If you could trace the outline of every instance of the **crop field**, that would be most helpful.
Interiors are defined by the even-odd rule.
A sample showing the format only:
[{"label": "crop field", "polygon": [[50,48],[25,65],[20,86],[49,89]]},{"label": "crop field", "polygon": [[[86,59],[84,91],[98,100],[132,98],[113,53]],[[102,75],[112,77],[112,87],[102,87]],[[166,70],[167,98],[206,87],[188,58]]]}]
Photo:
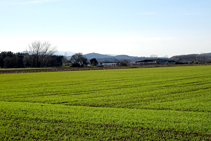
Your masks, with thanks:
[{"label": "crop field", "polygon": [[0,140],[98,140],[211,140],[211,65],[205,66],[166,67],[152,68],[146,68],[124,69],[100,70],[49,72],[0,74]]}]

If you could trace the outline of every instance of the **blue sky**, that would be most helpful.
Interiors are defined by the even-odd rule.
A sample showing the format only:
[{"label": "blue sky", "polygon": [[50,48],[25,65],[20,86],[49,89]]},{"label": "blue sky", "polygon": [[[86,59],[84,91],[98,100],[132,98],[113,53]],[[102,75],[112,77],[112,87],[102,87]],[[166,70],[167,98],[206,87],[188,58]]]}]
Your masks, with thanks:
[{"label": "blue sky", "polygon": [[206,53],[211,52],[211,0],[0,0],[0,51],[11,51],[16,52],[25,50],[29,44],[36,40],[44,41],[48,41],[60,51],[67,51],[87,53],[95,52],[105,54],[126,54],[136,56],[149,56],[153,54],[160,56],[166,56],[170,57],[174,55],[197,53]]}]

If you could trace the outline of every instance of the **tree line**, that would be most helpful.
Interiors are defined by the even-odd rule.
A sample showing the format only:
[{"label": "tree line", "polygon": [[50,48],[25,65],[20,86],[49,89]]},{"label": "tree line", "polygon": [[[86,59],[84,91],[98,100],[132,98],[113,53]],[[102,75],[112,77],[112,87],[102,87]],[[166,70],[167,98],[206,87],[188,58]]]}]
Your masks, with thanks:
[{"label": "tree line", "polygon": [[14,53],[10,51],[6,52],[0,52],[0,68],[17,68],[45,67],[58,67],[62,66],[66,63],[69,62],[68,65],[74,67],[80,67],[87,66],[88,62],[88,59],[81,54],[83,53],[77,53],[72,56],[70,60],[68,60],[65,58],[67,57],[54,55],[54,54],[57,50],[57,48],[56,47],[52,47],[50,43],[49,42],[45,42],[35,41],[30,45],[28,47],[25,52],[19,53]]},{"label": "tree line", "polygon": [[3,68],[19,68],[36,67],[57,67],[62,66],[63,58],[63,56],[59,56],[53,55],[44,60],[41,60],[41,57],[37,62],[37,58],[36,55],[32,54],[24,53],[14,53],[10,51],[8,52],[1,52],[0,55],[0,67]]},{"label": "tree line", "polygon": [[10,51],[6,52],[0,52],[0,67],[3,68],[16,68],[35,67],[56,67],[61,66],[63,65],[64,57],[65,56],[58,56],[53,54],[57,51],[55,46],[53,48],[49,42],[44,42],[36,41],[29,45],[27,50],[22,53],[14,53]]},{"label": "tree line", "polygon": [[210,63],[211,61],[211,54],[190,54],[188,55],[180,55],[171,57],[171,59],[176,60],[178,62],[195,62],[206,63]]}]

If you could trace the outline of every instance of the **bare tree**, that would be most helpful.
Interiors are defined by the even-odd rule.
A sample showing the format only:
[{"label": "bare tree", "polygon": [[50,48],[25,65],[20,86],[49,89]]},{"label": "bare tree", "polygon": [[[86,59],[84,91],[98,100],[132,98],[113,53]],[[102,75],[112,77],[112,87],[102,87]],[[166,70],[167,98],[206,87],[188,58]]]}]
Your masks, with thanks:
[{"label": "bare tree", "polygon": [[70,61],[72,65],[72,67],[82,67],[87,65],[88,64],[87,60],[88,59],[81,54],[83,53],[78,53],[74,54],[71,58]]},{"label": "bare tree", "polygon": [[158,55],[154,54],[150,55],[150,58],[158,58]]},{"label": "bare tree", "polygon": [[67,57],[67,52],[65,52],[65,53],[62,60],[62,64],[65,66],[68,60]]},{"label": "bare tree", "polygon": [[50,43],[46,41],[44,42],[39,41],[35,41],[30,45],[29,44],[28,48],[27,52],[35,57],[36,63],[36,67],[45,66],[45,65],[50,57],[57,51],[56,47],[52,47]]},{"label": "bare tree", "polygon": [[126,59],[118,61],[117,62],[117,66],[128,66],[130,61]]},{"label": "bare tree", "polygon": [[96,59],[97,58],[94,58],[90,59],[90,65],[95,66],[97,66],[98,62]]}]

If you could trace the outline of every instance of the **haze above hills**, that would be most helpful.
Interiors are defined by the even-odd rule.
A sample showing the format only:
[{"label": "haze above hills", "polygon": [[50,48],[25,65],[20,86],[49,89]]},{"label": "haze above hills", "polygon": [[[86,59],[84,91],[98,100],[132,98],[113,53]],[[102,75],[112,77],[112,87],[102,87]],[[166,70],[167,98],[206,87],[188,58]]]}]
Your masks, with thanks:
[{"label": "haze above hills", "polygon": [[[106,60],[110,61],[118,59],[116,60],[125,60],[123,59],[132,60],[136,60],[146,58],[146,57],[131,56],[127,55],[115,55],[107,54],[93,53],[90,53],[82,55],[84,56],[89,60],[93,58],[95,58],[100,61],[101,60]],[[57,55],[63,55],[67,57],[67,59],[70,59],[73,54],[76,54],[73,52],[67,52],[61,51],[60,53],[60,51],[55,54]]]}]

